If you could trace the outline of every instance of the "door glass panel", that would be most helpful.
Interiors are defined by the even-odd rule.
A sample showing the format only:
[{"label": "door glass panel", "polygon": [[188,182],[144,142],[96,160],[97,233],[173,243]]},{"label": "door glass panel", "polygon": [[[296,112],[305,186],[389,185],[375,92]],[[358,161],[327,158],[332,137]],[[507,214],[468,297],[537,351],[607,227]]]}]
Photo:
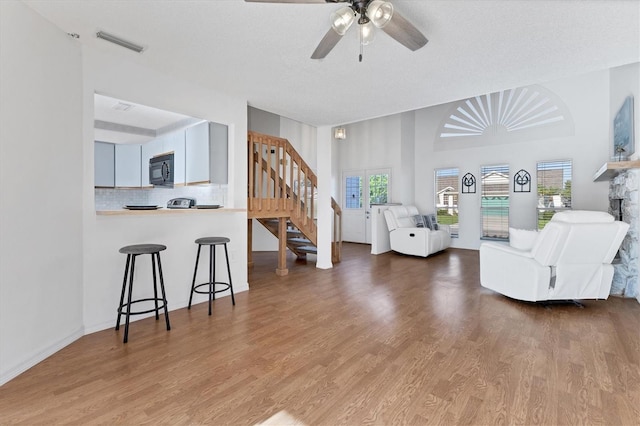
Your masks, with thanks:
[{"label": "door glass panel", "polygon": [[369,175],[369,200],[370,204],[382,204],[388,202],[389,188],[389,173],[381,173]]},{"label": "door glass panel", "polygon": [[357,209],[362,208],[362,197],[363,193],[362,188],[362,180],[361,176],[347,176],[345,180],[345,205],[344,203],[346,209]]}]

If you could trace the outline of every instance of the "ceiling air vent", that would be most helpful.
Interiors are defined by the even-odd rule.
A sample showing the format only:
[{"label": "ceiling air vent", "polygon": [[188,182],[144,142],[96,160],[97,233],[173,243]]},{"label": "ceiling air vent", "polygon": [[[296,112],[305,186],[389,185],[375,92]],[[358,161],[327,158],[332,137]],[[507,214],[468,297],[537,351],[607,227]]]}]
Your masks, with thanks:
[{"label": "ceiling air vent", "polygon": [[114,110],[121,111],[127,111],[132,108],[133,108],[133,105],[121,102],[119,102],[112,107]]},{"label": "ceiling air vent", "polygon": [[110,42],[126,48],[134,51],[140,54],[144,49],[144,47],[129,41],[120,38],[111,34],[101,31],[96,33],[96,37]]}]

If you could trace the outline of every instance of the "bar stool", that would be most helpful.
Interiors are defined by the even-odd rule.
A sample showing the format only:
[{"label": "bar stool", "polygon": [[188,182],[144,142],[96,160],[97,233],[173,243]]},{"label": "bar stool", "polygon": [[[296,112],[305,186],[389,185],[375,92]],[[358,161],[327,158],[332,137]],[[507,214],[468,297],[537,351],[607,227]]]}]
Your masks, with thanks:
[{"label": "bar stool", "polygon": [[[125,330],[123,343],[127,343],[130,319],[131,315],[143,314],[155,311],[155,319],[159,320],[159,311],[163,308],[166,322],[166,329],[170,331],[170,325],[160,257],[160,251],[166,250],[166,246],[158,244],[137,244],[123,247],[119,249],[120,253],[127,254],[127,256],[120,302],[117,310],[118,314],[115,330],[119,330],[121,315],[125,314]],[[132,300],[132,291],[136,258],[136,256],[150,253],[152,260],[152,268],[154,297]],[[154,301],[154,308],[143,311],[131,311],[131,306],[136,303]],[[157,269],[160,281],[161,297],[158,297],[156,274],[156,259],[157,261]],[[124,304],[124,299],[127,288],[127,278],[129,279],[128,286],[128,295],[127,302]],[[163,303],[160,306],[158,302]]]},{"label": "bar stool", "polygon": [[[215,294],[230,289],[232,301],[232,304],[235,305],[235,301],[232,283],[227,244],[231,239],[224,237],[204,237],[194,240],[198,247],[190,296],[189,301],[188,309],[191,308],[193,293],[204,294],[208,294],[209,298],[209,309],[208,314],[212,315],[212,302],[215,298]],[[209,255],[209,282],[196,285],[195,283],[200,253],[201,249],[203,245],[208,245],[210,250]],[[217,245],[223,245],[224,247],[229,283],[215,281],[215,249]],[[216,291],[216,285],[223,286]],[[205,290],[199,290],[205,286],[209,288]]]}]

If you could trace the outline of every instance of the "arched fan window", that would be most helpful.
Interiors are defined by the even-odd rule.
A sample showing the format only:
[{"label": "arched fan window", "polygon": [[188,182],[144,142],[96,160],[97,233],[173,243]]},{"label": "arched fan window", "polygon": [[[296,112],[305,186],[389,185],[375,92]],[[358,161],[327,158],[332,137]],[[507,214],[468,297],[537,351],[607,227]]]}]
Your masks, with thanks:
[{"label": "arched fan window", "polygon": [[456,102],[443,120],[437,134],[437,138],[441,141],[474,141],[501,142],[518,141],[572,135],[573,131],[573,121],[569,112],[564,104],[557,96],[547,89],[537,85],[533,85],[474,97]]}]

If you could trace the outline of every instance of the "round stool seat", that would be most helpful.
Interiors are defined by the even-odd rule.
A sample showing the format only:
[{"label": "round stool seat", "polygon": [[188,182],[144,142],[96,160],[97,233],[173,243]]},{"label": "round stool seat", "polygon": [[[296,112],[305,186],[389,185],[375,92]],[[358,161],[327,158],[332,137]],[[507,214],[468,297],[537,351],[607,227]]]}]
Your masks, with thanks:
[{"label": "round stool seat", "polygon": [[[164,310],[166,326],[167,331],[171,329],[170,324],[160,256],[160,252],[167,249],[166,245],[145,243],[125,246],[119,249],[119,252],[127,256],[120,300],[117,310],[117,317],[115,330],[119,330],[121,316],[125,314],[125,326],[123,343],[127,343],[130,320],[130,315],[137,315],[155,312],[155,319],[159,321],[159,311]],[[133,299],[133,289],[135,272],[136,258],[140,255],[145,255],[148,254],[151,256],[151,260],[153,284],[153,297]],[[143,310],[133,311],[131,307],[135,304],[145,302],[153,302],[153,307]],[[157,276],[159,276],[160,290],[160,294],[158,294]],[[125,302],[125,294],[127,297]]]},{"label": "round stool seat", "polygon": [[200,245],[210,245],[225,244],[230,242],[230,239],[226,237],[203,237],[195,240],[195,244],[196,243]]},{"label": "round stool seat", "polygon": [[118,252],[125,254],[131,254],[135,255],[146,254],[150,254],[157,253],[161,251],[166,250],[167,247],[165,245],[157,244],[134,244],[136,245],[131,245],[120,248]]}]

